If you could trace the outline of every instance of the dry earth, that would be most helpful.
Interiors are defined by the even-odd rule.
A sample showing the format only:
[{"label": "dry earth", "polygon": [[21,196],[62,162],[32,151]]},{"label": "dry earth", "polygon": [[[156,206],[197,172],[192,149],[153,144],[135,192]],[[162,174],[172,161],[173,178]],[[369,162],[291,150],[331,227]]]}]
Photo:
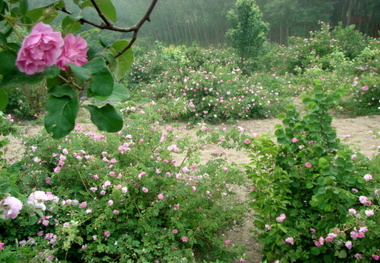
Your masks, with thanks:
[{"label": "dry earth", "polygon": [[[380,140],[374,136],[380,129],[380,115],[375,116],[363,117],[344,119],[334,119],[333,124],[337,131],[338,137],[344,140],[344,143],[350,144],[356,150],[370,157],[380,144]],[[260,246],[251,233],[252,227],[252,220],[248,217],[246,222],[242,225],[230,230],[231,231],[225,235],[235,243],[242,243],[248,248],[247,255],[250,258],[245,262],[256,263],[261,262],[260,257]],[[268,120],[254,120],[240,121],[233,126],[240,126],[244,128],[246,132],[253,134],[254,133],[260,134],[267,133],[274,134],[274,125],[281,122],[276,119],[270,119]],[[23,147],[21,142],[21,138],[12,138],[5,156],[6,159],[11,161],[19,159],[23,152]],[[249,161],[244,152],[229,151],[226,156],[227,160],[237,163],[244,163]],[[42,128],[37,126],[21,126],[23,135],[32,135],[40,133]],[[238,197],[241,200],[247,200],[248,193],[247,189],[239,188]],[[179,133],[193,133],[195,132],[184,128],[178,128]],[[212,146],[205,151],[205,156],[217,149]]]}]

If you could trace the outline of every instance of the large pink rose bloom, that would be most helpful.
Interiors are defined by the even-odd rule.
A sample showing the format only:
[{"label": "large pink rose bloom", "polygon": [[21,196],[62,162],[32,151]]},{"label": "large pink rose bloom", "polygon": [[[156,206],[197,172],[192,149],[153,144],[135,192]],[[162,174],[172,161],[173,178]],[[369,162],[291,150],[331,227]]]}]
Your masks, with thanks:
[{"label": "large pink rose bloom", "polygon": [[10,196],[9,196],[0,202],[0,207],[3,211],[3,215],[4,215],[6,219],[13,218],[11,219],[15,219],[18,215],[23,206],[22,202],[18,199],[14,197]]},{"label": "large pink rose bloom", "polygon": [[81,66],[88,62],[87,57],[87,52],[88,50],[87,43],[84,39],[79,36],[76,37],[71,34],[68,34],[64,40],[64,44],[63,51],[61,55],[58,59],[57,66],[61,68],[62,70],[66,71],[69,63],[74,64],[78,66]]},{"label": "large pink rose bloom", "polygon": [[53,32],[52,26],[39,22],[33,29],[30,35],[27,36],[23,41],[21,49],[19,50],[16,62],[16,66],[23,72],[29,75],[40,72],[44,71],[45,67],[51,66],[57,63],[57,58],[61,55],[64,43],[63,39],[60,32]]}]

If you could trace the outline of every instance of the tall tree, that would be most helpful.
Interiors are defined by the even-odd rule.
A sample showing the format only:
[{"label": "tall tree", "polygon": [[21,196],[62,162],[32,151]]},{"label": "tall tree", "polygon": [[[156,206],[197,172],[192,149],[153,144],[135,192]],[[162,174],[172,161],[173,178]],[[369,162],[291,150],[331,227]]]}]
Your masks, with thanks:
[{"label": "tall tree", "polygon": [[228,12],[227,17],[232,27],[227,31],[226,36],[231,43],[232,47],[236,48],[241,58],[253,58],[258,56],[263,49],[264,44],[267,40],[268,24],[263,21],[261,11],[254,0],[237,0],[235,7]]}]

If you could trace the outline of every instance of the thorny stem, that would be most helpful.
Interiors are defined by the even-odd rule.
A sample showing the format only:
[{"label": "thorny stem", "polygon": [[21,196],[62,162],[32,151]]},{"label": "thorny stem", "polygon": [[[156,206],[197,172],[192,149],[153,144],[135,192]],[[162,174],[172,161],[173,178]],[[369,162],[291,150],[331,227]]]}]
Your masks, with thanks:
[{"label": "thorny stem", "polygon": [[[152,0],[151,4],[145,13],[136,25],[126,28],[118,27],[109,22],[109,21],[104,15],[97,5],[95,0],[90,0],[96,10],[99,16],[103,21],[105,23],[99,24],[95,23],[86,19],[80,19],[79,22],[83,24],[88,24],[96,28],[103,30],[108,30],[118,32],[128,33],[129,32],[133,32],[132,38],[127,46],[117,53],[114,57],[115,58],[119,57],[129,49],[137,39],[138,32],[142,26],[146,21],[150,22],[150,16],[158,0]],[[73,14],[65,8],[61,8],[60,11],[67,14]]]}]

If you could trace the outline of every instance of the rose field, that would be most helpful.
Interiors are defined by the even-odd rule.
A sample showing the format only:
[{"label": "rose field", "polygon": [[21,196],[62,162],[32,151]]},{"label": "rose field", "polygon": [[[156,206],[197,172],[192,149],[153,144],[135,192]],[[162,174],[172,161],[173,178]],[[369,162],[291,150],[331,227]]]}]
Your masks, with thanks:
[{"label": "rose field", "polygon": [[[0,1],[1,25],[8,30],[0,33],[0,107],[0,262],[215,262],[277,262],[374,262],[380,260],[380,74],[380,41],[362,34],[352,26],[331,26],[320,21],[320,30],[310,32],[309,38],[291,37],[287,46],[266,42],[254,57],[244,58],[231,46],[203,47],[195,42],[191,45],[170,45],[157,41],[148,45],[135,43],[135,36],[154,8],[155,0],[136,26],[123,28],[114,25],[114,10],[110,0],[103,5],[96,1],[72,1],[80,9],[91,8],[103,22],[98,24],[66,9],[64,2],[57,1],[47,7],[67,15],[58,26],[51,20],[58,14],[41,9],[28,10],[26,1]],[[134,34],[130,40],[114,39],[108,35],[99,36],[99,29]],[[93,26],[98,30],[82,28],[83,24]]]}]

